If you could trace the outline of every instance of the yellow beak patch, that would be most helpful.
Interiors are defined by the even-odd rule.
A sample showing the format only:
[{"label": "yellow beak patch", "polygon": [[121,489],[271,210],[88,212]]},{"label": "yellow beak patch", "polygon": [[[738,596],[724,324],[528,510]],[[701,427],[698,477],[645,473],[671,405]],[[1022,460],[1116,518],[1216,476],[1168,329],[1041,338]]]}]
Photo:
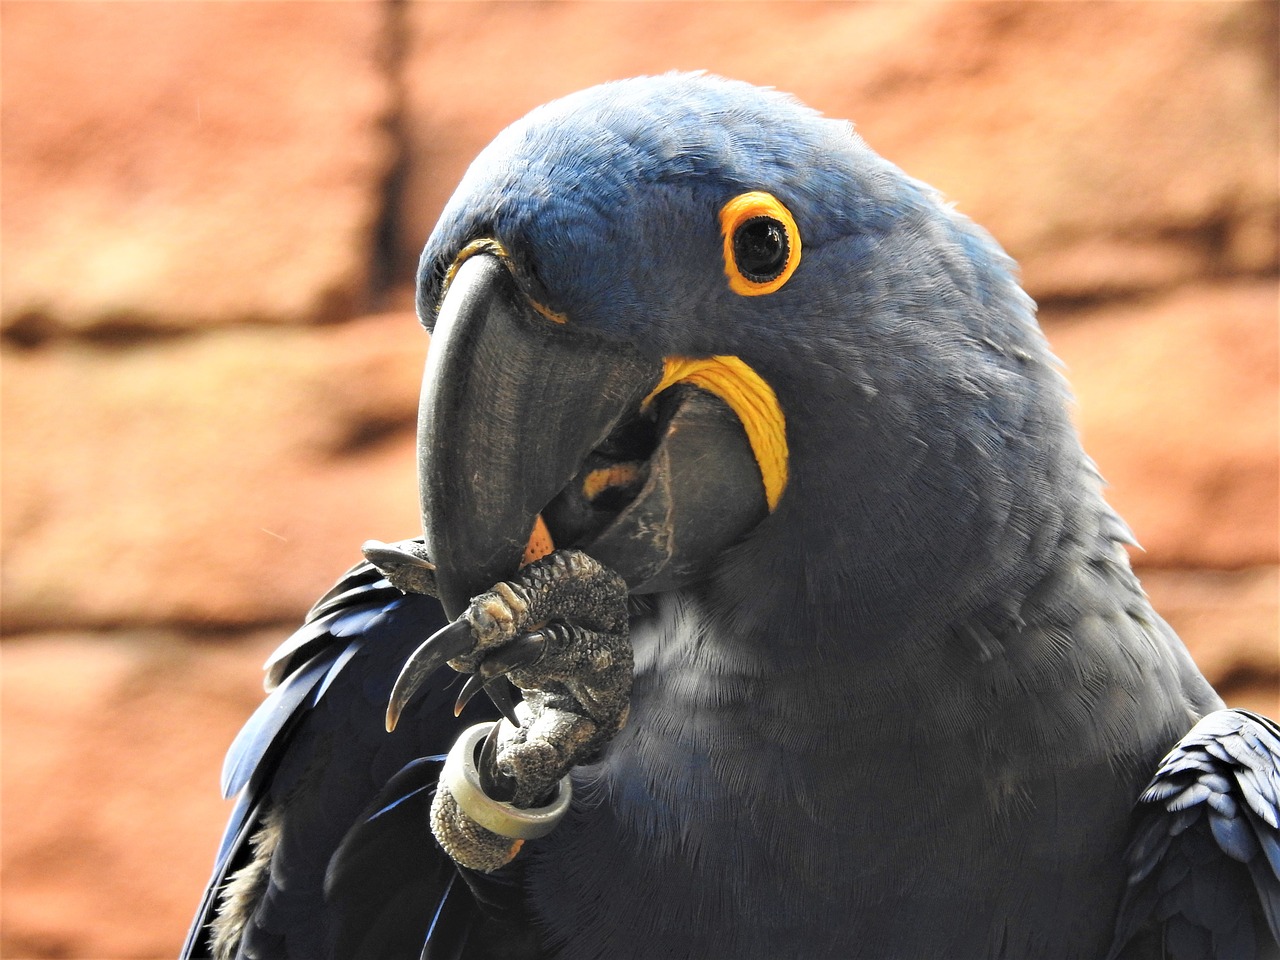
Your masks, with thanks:
[{"label": "yellow beak patch", "polygon": [[774,509],[786,486],[788,478],[788,451],[785,420],[773,388],[739,357],[716,356],[708,358],[666,358],[662,379],[642,403],[646,407],[658,394],[678,383],[689,383],[718,396],[732,409],[741,422],[761,473],[767,503],[770,511]]}]

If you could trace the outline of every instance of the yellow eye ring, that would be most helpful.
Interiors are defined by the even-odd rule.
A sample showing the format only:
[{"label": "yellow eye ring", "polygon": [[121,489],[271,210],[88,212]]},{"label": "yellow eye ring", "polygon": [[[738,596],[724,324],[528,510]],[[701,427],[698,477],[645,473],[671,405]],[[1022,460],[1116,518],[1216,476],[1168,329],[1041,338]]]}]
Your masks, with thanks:
[{"label": "yellow eye ring", "polygon": [[789,210],[774,195],[761,191],[751,191],[732,198],[721,209],[720,213],[725,271],[731,289],[740,295],[753,296],[772,293],[782,287],[789,279],[800,261],[801,245],[799,230]]}]

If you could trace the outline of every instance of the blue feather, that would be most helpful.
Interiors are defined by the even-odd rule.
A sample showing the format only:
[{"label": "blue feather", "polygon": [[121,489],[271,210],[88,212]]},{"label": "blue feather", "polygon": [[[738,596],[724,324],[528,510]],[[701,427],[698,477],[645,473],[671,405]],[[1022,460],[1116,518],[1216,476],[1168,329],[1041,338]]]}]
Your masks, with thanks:
[{"label": "blue feather", "polygon": [[1166,806],[1172,812],[1182,811],[1205,801],[1211,796],[1212,792],[1207,786],[1202,783],[1197,782],[1183,789],[1175,796],[1169,800]]},{"label": "blue feather", "polygon": [[1255,823],[1255,834],[1265,858],[1276,881],[1278,890],[1280,890],[1280,838],[1274,830],[1259,829]]},{"label": "blue feather", "polygon": [[1214,838],[1221,849],[1238,862],[1247,863],[1257,855],[1260,848],[1258,839],[1247,822],[1242,818],[1218,816],[1211,816],[1209,822]]},{"label": "blue feather", "polygon": [[317,685],[308,701],[310,707],[314,707],[320,700],[347,664],[361,649],[363,642],[363,637],[359,637],[348,643],[326,672],[321,683]]},{"label": "blue feather", "polygon": [[1257,944],[1247,904],[1257,902],[1274,936],[1280,937],[1280,833],[1274,825],[1277,761],[1280,757],[1280,741],[1271,722],[1242,710],[1220,710],[1205,717],[1169,752],[1139,800],[1139,825],[1126,856],[1130,868],[1129,887],[1119,913],[1111,957],[1119,956],[1123,946],[1148,922],[1164,924],[1163,941],[1169,956],[1177,958],[1253,956]]},{"label": "blue feather", "polygon": [[[402,803],[424,792],[435,788],[434,777],[432,782],[420,785],[377,810],[366,818],[366,822],[372,821],[395,809]],[[405,771],[413,770],[420,765],[435,764],[441,764],[446,760],[446,755],[442,754],[429,757],[420,758],[405,767]]]},{"label": "blue feather", "polygon": [[448,901],[450,895],[457,880],[457,875],[455,874],[449,878],[445,891],[435,912],[428,928],[425,940],[427,945],[431,943],[442,913]]},{"label": "blue feather", "polygon": [[295,714],[298,708],[327,673],[337,651],[321,653],[285,679],[254,712],[233,741],[224,763],[221,779],[223,796],[230,798],[245,787],[267,752]]}]

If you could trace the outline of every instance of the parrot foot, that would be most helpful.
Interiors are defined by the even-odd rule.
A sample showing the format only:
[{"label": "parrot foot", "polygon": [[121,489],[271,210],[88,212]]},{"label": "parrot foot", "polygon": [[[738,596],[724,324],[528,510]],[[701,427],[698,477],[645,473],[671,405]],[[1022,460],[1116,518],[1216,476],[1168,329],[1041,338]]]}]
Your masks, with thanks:
[{"label": "parrot foot", "polygon": [[434,566],[426,557],[424,544],[419,540],[405,540],[389,544],[372,538],[363,544],[362,552],[366,560],[378,569],[393,586],[405,593],[421,594],[436,597],[437,591]]},{"label": "parrot foot", "polygon": [[[463,745],[476,728],[468,732],[450,755],[451,764],[476,767],[477,790],[460,788],[458,778],[443,774],[432,811],[433,832],[456,863],[486,872],[510,861],[530,834],[515,823],[526,816],[539,816],[566,794],[571,767],[594,761],[626,721],[634,662],[628,632],[627,588],[621,577],[580,551],[563,549],[528,565],[515,577],[474,598],[460,618],[431,637],[408,658],[393,689],[386,719],[390,730],[416,689],[446,661],[455,669],[473,675],[459,700],[461,704],[480,688],[491,690],[505,676],[525,693],[517,716],[485,733],[483,749]],[[493,821],[481,808],[487,802],[505,807],[510,819]]]},{"label": "parrot foot", "polygon": [[[494,788],[486,782],[486,768],[492,769],[494,744],[511,735],[515,727],[506,721],[473,726],[459,738],[447,758],[431,813],[433,833],[446,851],[456,862],[475,870],[489,872],[506,864],[519,852],[525,840],[545,836],[554,829],[567,811],[572,797],[572,786],[569,776],[562,777],[549,802],[540,808],[520,807],[493,797]],[[528,717],[527,706],[522,712]]]}]

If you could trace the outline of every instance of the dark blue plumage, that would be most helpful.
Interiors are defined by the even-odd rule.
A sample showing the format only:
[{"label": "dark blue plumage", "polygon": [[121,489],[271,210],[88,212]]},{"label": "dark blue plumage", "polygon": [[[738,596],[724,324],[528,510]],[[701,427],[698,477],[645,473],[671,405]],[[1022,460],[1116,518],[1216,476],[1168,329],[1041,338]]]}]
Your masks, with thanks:
[{"label": "dark blue plumage", "polygon": [[1125,856],[1130,872],[1112,956],[1124,956],[1123,944],[1159,928],[1169,958],[1218,958],[1280,955],[1272,941],[1280,942],[1280,730],[1274,721],[1245,710],[1222,710],[1206,716],[1167,755],[1139,799],[1136,830]]},{"label": "dark blue plumage", "polygon": [[[425,814],[435,763],[457,736],[444,675],[407,708],[394,735],[380,732],[388,690],[409,651],[443,621],[434,600],[401,594],[362,564],[324,598],[269,668],[281,685],[237,741],[227,765],[231,784],[249,784],[222,860],[245,861],[245,825],[261,820],[279,835],[260,888],[246,892],[244,956],[401,956],[433,929],[426,956],[853,958],[1265,956],[1272,947],[1276,914],[1276,727],[1223,706],[1172,631],[1151,608],[1126,558],[1127,528],[1108,506],[1069,419],[1069,395],[1007,256],[989,236],[871,151],[851,130],[775,93],[702,75],[674,75],[601,86],[539,109],[500,135],[469,170],[422,253],[419,313],[432,326],[461,260],[477,241],[499,252],[510,282],[555,330],[647,360],[732,355],[767,382],[785,419],[788,477],[775,509],[703,571],[636,604],[630,628],[635,661],[629,720],[598,761],[574,769],[575,805],[553,835],[528,843],[511,866],[485,878],[453,867],[430,837]],[[728,285],[719,210],[744,191],[767,191],[791,212],[804,243],[798,267],[775,293],[744,297]],[[541,410],[489,411],[516,443],[537,427]],[[547,384],[576,371],[547,369]]]},{"label": "dark blue plumage", "polygon": [[[248,895],[258,909],[248,909],[243,938],[229,946],[243,957],[417,957],[436,911],[446,906],[434,929],[446,946],[431,949],[425,957],[454,957],[476,938],[468,933],[478,904],[469,884],[494,886],[500,881],[460,877],[460,872],[434,844],[425,816],[443,755],[461,727],[497,712],[476,704],[464,724],[454,718],[452,706],[461,678],[449,670],[397,733],[387,735],[381,721],[399,664],[424,637],[446,622],[434,598],[402,594],[365,561],[352,568],[313,608],[306,621],[267,661],[268,677],[278,684],[238,735],[228,753],[223,780],[226,795],[240,794],[218,855],[211,884],[182,955],[210,956],[216,890],[255,859],[249,841],[269,821],[278,827],[273,862]],[[500,891],[488,897],[499,904]]]}]

